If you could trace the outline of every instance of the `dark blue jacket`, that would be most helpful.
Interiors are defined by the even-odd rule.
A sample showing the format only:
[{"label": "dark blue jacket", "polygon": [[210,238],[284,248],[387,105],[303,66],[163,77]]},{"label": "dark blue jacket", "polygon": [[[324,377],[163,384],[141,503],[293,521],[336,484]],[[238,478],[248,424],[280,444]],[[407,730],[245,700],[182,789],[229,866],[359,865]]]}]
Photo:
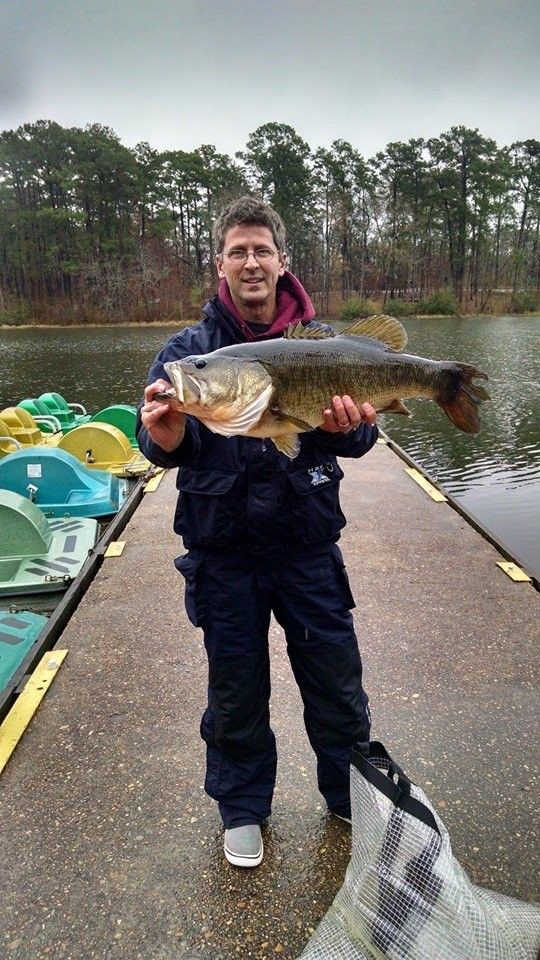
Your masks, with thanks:
[{"label": "dark blue jacket", "polygon": [[[152,463],[165,467],[178,467],[177,486],[179,492],[173,527],[183,539],[186,548],[233,548],[259,553],[296,549],[337,540],[346,521],[339,504],[339,483],[344,474],[335,456],[360,457],[372,447],[378,435],[377,428],[364,424],[348,435],[328,433],[318,429],[300,435],[301,450],[292,460],[279,452],[271,440],[239,436],[229,438],[213,433],[194,417],[188,417],[184,441],[175,451],[166,452],[153,442],[140,422],[139,413],[137,435],[140,448]],[[206,306],[202,321],[173,335],[157,356],[149,372],[149,382],[166,377],[163,366],[165,362],[211,351],[245,340],[241,330],[216,295]],[[311,320],[310,325],[325,326]]]}]

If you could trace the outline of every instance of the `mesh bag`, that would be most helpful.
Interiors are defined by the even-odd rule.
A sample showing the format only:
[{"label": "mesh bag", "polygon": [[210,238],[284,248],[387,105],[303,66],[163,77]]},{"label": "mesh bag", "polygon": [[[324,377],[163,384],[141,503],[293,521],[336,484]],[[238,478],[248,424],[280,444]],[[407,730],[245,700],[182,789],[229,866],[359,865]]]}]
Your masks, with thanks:
[{"label": "mesh bag", "polygon": [[343,885],[299,960],[483,960],[536,960],[540,946],[540,909],[472,884],[452,853],[448,832],[422,791],[405,776],[380,743],[361,744],[354,753],[351,767],[352,835],[352,855]]}]

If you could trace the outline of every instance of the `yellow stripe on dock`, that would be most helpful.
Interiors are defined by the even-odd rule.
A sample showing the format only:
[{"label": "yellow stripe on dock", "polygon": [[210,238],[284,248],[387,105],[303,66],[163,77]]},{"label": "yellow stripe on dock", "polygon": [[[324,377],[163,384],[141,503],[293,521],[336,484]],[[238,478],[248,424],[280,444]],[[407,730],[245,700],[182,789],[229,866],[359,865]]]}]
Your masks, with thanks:
[{"label": "yellow stripe on dock", "polygon": [[30,721],[50,686],[67,654],[68,649],[49,651],[41,660],[26,684],[22,692],[0,726],[0,773],[2,772],[19,741],[23,735]]},{"label": "yellow stripe on dock", "polygon": [[126,541],[113,541],[108,545],[104,555],[105,558],[117,557],[121,556],[126,545]]},{"label": "yellow stripe on dock", "polygon": [[417,470],[413,468],[404,468],[406,473],[436,502],[447,502],[447,498],[437,489]]},{"label": "yellow stripe on dock", "polygon": [[514,563],[505,561],[500,561],[496,563],[514,582],[532,582],[531,577],[521,568]]},{"label": "yellow stripe on dock", "polygon": [[165,472],[164,468],[158,468],[154,474],[150,479],[144,486],[143,493],[155,492],[164,476]]}]

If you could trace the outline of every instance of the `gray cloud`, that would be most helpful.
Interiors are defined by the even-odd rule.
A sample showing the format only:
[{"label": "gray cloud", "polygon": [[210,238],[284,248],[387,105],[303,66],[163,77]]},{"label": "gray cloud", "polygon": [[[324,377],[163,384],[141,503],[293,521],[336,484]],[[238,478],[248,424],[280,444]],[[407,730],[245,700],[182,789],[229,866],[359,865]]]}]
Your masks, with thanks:
[{"label": "gray cloud", "polygon": [[0,127],[9,127],[40,118],[50,118],[68,126],[99,122],[111,125],[128,146],[145,139],[157,148],[191,148],[208,141],[229,154],[243,147],[251,130],[270,120],[288,122],[315,148],[341,136],[369,156],[391,140],[435,135],[455,124],[476,126],[501,144],[537,135],[539,90],[536,57],[540,4],[527,0],[335,0],[332,4],[315,0],[92,0],[19,0],[2,8],[0,27],[1,92]]}]

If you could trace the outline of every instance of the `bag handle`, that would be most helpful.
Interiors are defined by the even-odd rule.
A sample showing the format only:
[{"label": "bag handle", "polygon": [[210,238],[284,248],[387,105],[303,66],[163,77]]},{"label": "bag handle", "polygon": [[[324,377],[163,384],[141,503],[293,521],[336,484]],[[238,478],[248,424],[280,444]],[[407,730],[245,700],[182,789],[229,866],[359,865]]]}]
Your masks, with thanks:
[{"label": "bag handle", "polygon": [[[411,815],[429,827],[440,835],[440,830],[433,813],[429,807],[411,795],[412,782],[395,761],[391,758],[383,744],[377,741],[370,742],[359,742],[354,746],[351,761],[360,774],[374,787],[384,794],[396,807]],[[389,767],[387,775],[372,762],[374,759],[383,760],[388,763]],[[393,778],[397,776],[397,784]]]},{"label": "bag handle", "polygon": [[410,794],[412,782],[406,775],[403,770],[389,754],[384,746],[381,742],[375,741],[369,742],[358,742],[355,746],[355,750],[359,752],[368,760],[376,759],[385,760],[388,764],[388,770],[386,775],[394,784],[397,777],[397,785],[403,793]]}]

